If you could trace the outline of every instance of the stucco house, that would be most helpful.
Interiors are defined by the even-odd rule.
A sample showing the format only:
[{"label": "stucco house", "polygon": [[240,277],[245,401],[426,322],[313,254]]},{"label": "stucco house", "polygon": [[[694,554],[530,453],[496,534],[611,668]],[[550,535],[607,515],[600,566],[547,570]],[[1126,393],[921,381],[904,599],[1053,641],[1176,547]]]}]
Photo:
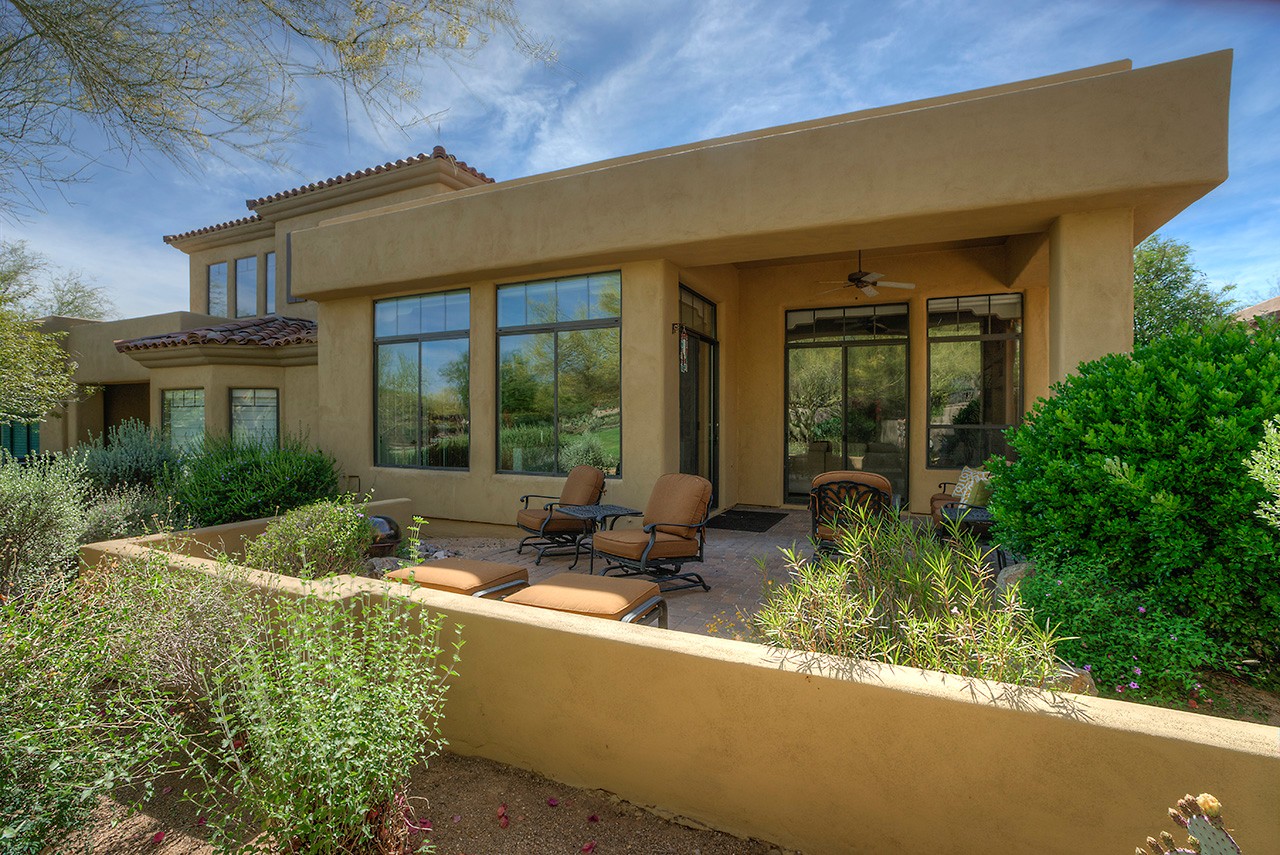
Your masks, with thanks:
[{"label": "stucco house", "polygon": [[42,444],[58,448],[128,417],[144,418],[180,442],[226,430],[272,442],[282,432],[303,433],[335,456],[350,486],[412,499],[432,519],[509,524],[522,493],[557,493],[564,472],[576,462],[594,462],[609,472],[608,501],[642,506],[657,476],[676,470],[711,478],[717,505],[780,505],[803,497],[811,476],[828,469],[863,468],[887,475],[908,507],[921,513],[937,483],[1005,448],[1002,432],[1081,361],[1132,347],[1132,247],[1226,179],[1230,51],[1138,69],[1123,61],[1011,84],[692,143],[509,181],[496,181],[441,150],[248,201],[251,216],[164,238],[190,258],[190,312],[104,323],[57,319],[80,366],[78,378],[103,390],[43,425]]}]

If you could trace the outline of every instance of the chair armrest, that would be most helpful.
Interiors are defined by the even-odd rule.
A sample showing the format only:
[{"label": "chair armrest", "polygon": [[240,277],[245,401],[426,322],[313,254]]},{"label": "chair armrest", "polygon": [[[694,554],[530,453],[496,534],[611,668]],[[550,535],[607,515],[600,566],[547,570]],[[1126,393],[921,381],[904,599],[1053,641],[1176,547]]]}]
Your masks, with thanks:
[{"label": "chair armrest", "polygon": [[709,521],[709,517],[705,517],[700,523],[674,522],[657,522],[646,524],[641,529],[646,533],[652,534],[658,526],[667,526],[688,528],[698,530],[704,529]]},{"label": "chair armrest", "polygon": [[953,491],[947,488],[954,487],[956,482],[940,482],[938,485],[938,491],[941,493],[950,493]]},{"label": "chair armrest", "polygon": [[530,499],[537,498],[542,498],[546,499],[559,500],[559,496],[553,496],[534,494],[525,494],[527,495],[521,496],[519,500],[523,502],[526,509],[528,508]]}]

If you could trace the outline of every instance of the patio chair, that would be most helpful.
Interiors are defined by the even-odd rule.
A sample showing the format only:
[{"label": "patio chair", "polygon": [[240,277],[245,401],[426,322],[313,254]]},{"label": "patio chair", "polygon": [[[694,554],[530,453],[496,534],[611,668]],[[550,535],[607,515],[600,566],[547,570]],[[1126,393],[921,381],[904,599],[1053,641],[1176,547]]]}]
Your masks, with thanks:
[{"label": "patio chair", "polygon": [[893,512],[893,492],[891,483],[882,475],[861,471],[833,471],[820,474],[812,479],[810,493],[811,537],[818,551],[829,551],[836,547],[839,527],[856,521],[861,510],[871,513],[888,515]]},{"label": "patio chair", "polygon": [[601,575],[608,575],[611,570],[623,571],[616,576],[644,576],[657,582],[663,593],[697,587],[709,592],[710,588],[699,573],[681,571],[685,563],[704,561],[705,529],[708,518],[712,487],[707,479],[692,474],[666,474],[659,478],[652,489],[640,529],[617,529],[597,532],[593,538],[593,555],[599,555],[606,563]]},{"label": "patio chair", "polygon": [[[530,534],[520,541],[516,554],[521,554],[526,545],[538,549],[538,555],[535,564],[539,565],[545,554],[572,554],[576,557],[579,552],[582,538],[593,531],[594,522],[573,517],[555,509],[560,506],[586,506],[598,504],[605,490],[605,476],[601,469],[587,465],[579,465],[570,470],[559,497],[530,494],[520,497],[524,507],[517,512],[516,525]],[[530,499],[552,499],[540,508],[529,507]]]},{"label": "patio chair", "polygon": [[[935,528],[941,529],[945,526],[941,511],[943,507],[970,505],[969,498],[970,492],[977,482],[986,480],[989,476],[985,469],[964,467],[957,482],[941,482],[938,486],[939,492],[930,497],[930,512]],[[986,506],[983,502],[972,506]]]}]

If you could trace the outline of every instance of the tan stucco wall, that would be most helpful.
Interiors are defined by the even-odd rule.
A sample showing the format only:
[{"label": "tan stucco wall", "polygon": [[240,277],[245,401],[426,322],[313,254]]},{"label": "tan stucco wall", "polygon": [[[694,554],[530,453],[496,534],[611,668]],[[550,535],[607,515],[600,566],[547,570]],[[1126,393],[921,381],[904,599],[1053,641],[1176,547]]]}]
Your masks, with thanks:
[{"label": "tan stucco wall", "polygon": [[[275,235],[261,233],[267,230],[259,223],[253,228],[259,236],[235,243],[222,243],[192,252],[189,258],[189,299],[192,312],[208,313],[208,267],[213,264],[225,262],[227,266],[228,312],[231,317],[235,316],[234,296],[236,292],[236,260],[248,257],[257,258],[255,288],[257,296],[256,314],[290,313],[284,310],[284,254],[277,253],[276,305],[266,305],[266,253],[277,250]],[[225,316],[218,322],[226,322]]]},{"label": "tan stucco wall", "polygon": [[1133,212],[1126,209],[1062,215],[1049,230],[1050,288],[1053,311],[1049,330],[1050,379],[1055,382],[1074,372],[1078,364],[1111,353],[1132,351],[1133,342],[1133,290],[1116,286],[1133,280]]},{"label": "tan stucco wall", "polygon": [[205,427],[207,436],[228,434],[230,422],[230,388],[274,388],[279,390],[281,435],[307,436],[314,441],[318,416],[318,372],[316,366],[197,365],[189,366],[154,368],[151,372],[151,423],[158,428],[162,425],[161,418],[162,392],[166,390],[203,388],[205,392]]},{"label": "tan stucco wall", "polygon": [[934,106],[866,116],[839,117],[800,131],[768,131],[727,143],[712,142],[671,154],[648,153],[576,170],[447,194],[409,208],[345,217],[294,233],[295,290],[315,300],[396,290],[409,282],[449,284],[499,276],[522,276],[561,267],[662,257],[684,267],[1001,235],[1044,232],[1063,213],[1121,208],[1134,209],[1137,234],[1148,233],[1226,178],[1230,52]]},{"label": "tan stucco wall", "polygon": [[[910,669],[832,661],[740,642],[630,625],[420,589],[407,596],[463,628],[464,646],[442,724],[452,750],[525,768],[570,785],[604,789],[739,835],[757,837],[809,853],[1041,852],[1047,855],[1128,851],[1169,823],[1165,811],[1182,793],[1210,791],[1223,800],[1242,850],[1253,855],[1280,854],[1280,813],[1275,810],[1276,781],[1280,780],[1280,732],[1278,728],[1095,698],[1062,696]],[[363,579],[328,583],[321,589],[357,604],[362,594],[379,595],[382,583]],[[256,584],[295,597],[304,589],[300,581],[251,572]],[[120,542],[87,546],[85,557],[136,552],[140,547]],[[208,571],[212,563],[178,559]]]}]

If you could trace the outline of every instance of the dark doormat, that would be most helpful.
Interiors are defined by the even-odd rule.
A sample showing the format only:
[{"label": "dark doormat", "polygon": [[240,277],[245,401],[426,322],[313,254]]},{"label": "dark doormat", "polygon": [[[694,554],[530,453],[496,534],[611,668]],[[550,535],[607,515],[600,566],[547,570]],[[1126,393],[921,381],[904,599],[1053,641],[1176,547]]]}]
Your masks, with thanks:
[{"label": "dark doormat", "polygon": [[707,524],[708,528],[759,533],[767,531],[780,521],[786,517],[786,513],[763,511],[746,511],[734,509],[730,509],[711,519]]}]

